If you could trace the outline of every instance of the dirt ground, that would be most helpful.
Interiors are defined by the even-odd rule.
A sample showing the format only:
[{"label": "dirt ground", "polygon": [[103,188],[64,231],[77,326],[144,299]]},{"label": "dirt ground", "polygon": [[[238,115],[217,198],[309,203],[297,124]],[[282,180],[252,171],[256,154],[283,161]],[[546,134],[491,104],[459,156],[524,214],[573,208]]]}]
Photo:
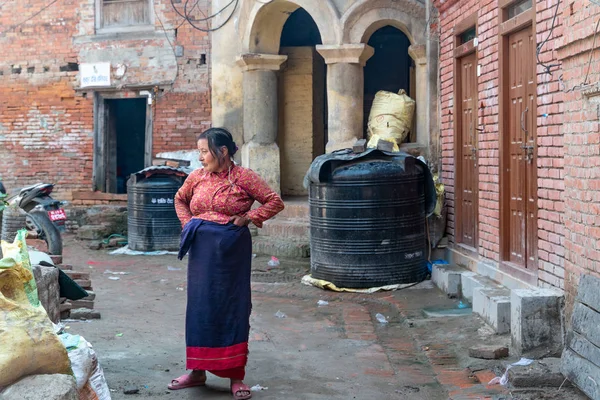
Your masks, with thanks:
[{"label": "dirt ground", "polygon": [[[308,261],[281,260],[281,266],[268,271],[267,258],[258,256],[253,262],[253,311],[251,319],[250,352],[246,383],[250,386],[260,385],[264,390],[252,392],[255,399],[408,399],[412,400],[473,399],[571,399],[582,398],[567,389],[545,392],[538,388],[528,391],[509,390],[497,385],[488,387],[487,382],[516,357],[492,362],[468,358],[468,347],[478,344],[509,343],[508,336],[497,336],[467,309],[459,309],[457,300],[448,299],[428,281],[410,289],[369,295],[329,292],[300,284],[300,278],[309,271]],[[65,240],[64,264],[73,264],[75,270],[89,271],[96,296],[95,307],[103,315],[101,320],[67,322],[69,333],[83,335],[95,348],[114,399],[230,399],[228,381],[209,375],[207,386],[173,392],[165,388],[171,380],[185,373],[185,344],[184,331],[186,287],[186,261],[178,261],[175,255],[155,256],[110,255],[107,250],[94,251],[68,234]],[[138,387],[139,394],[127,395],[122,392],[129,386]],[[382,324],[376,318],[378,312],[390,322]],[[318,305],[319,300],[327,301],[328,305]],[[285,318],[275,317],[278,312],[285,314]]]}]

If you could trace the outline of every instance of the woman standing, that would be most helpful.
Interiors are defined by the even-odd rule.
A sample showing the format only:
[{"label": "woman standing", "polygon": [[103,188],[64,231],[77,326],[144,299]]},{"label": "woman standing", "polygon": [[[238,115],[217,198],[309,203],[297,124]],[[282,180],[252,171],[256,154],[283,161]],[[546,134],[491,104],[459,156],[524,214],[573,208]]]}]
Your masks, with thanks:
[{"label": "woman standing", "polygon": [[[175,200],[176,211],[183,227],[179,260],[189,251],[186,323],[186,368],[193,371],[173,380],[168,387],[172,390],[204,385],[206,381],[206,370],[219,377],[230,379],[233,397],[238,400],[251,398],[250,388],[243,383],[248,352],[249,320],[251,309],[251,291],[250,284],[252,252],[251,236],[247,225],[251,222],[259,228],[265,220],[271,218],[285,208],[281,198],[252,170],[235,165],[232,158],[237,149],[230,133],[223,128],[211,128],[201,134],[197,142],[203,169],[197,169],[190,174],[176,195]],[[251,211],[255,200],[263,205]]]}]

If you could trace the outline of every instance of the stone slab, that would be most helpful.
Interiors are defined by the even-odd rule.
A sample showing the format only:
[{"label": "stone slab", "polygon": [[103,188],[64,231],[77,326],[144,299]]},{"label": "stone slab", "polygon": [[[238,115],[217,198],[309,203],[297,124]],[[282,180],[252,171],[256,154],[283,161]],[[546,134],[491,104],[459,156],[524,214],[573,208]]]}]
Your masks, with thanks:
[{"label": "stone slab", "polygon": [[431,279],[434,284],[451,298],[458,297],[461,293],[461,286],[462,274],[469,272],[465,269],[452,265],[444,265],[434,264],[432,267],[432,275]]},{"label": "stone slab", "polygon": [[600,347],[598,347],[593,344],[583,336],[575,332],[570,332],[568,338],[568,347],[573,351],[579,355],[589,360],[599,368],[600,368]]},{"label": "stone slab", "polygon": [[0,395],[0,400],[79,400],[79,396],[77,390],[76,381],[72,376],[59,374],[51,375],[35,375],[26,377],[5,389]]},{"label": "stone slab", "polygon": [[582,275],[579,285],[578,290],[578,296],[577,300],[582,303],[593,309],[597,312],[600,312],[600,291],[597,289],[600,288],[600,279],[596,277],[589,275]]},{"label": "stone slab", "polygon": [[481,345],[469,348],[469,357],[475,358],[486,359],[490,360],[493,359],[498,359],[505,358],[509,356],[509,351],[508,347],[504,346],[490,346]]},{"label": "stone slab", "polygon": [[74,301],[71,301],[72,305],[72,308],[79,308],[94,309],[94,301],[86,300],[78,300]]},{"label": "stone slab", "polygon": [[493,288],[502,288],[502,286],[498,284],[494,281],[484,276],[478,274],[474,272],[469,271],[462,274],[461,281],[461,294],[462,298],[467,300],[472,303],[473,299],[473,293],[475,289],[480,287]]},{"label": "stone slab", "polygon": [[279,238],[291,238],[302,239],[308,242],[310,224],[305,220],[297,220],[278,218],[264,222],[263,228],[258,231],[258,236],[269,236]]},{"label": "stone slab", "polygon": [[294,240],[291,239],[287,240],[276,239],[271,237],[263,237],[259,236],[253,238],[253,252],[259,254],[270,256],[297,258],[306,258],[310,257],[310,245],[308,240],[304,241]]},{"label": "stone slab", "polygon": [[501,334],[510,332],[511,324],[511,313],[510,290],[505,288],[497,288],[479,287],[474,289],[473,294],[473,312],[481,316],[487,323],[493,327],[496,333]]},{"label": "stone slab", "polygon": [[112,233],[110,228],[105,225],[85,225],[78,228],[77,237],[83,240],[100,240]]},{"label": "stone slab", "polygon": [[[590,342],[597,347],[600,347],[600,328],[600,314],[582,303],[576,302],[574,308],[571,326],[572,330],[582,335]],[[598,287],[594,290],[598,291]]]},{"label": "stone slab", "polygon": [[77,309],[72,309],[70,312],[70,318],[75,319],[81,320],[96,319],[101,319],[101,315],[99,311],[87,309],[85,308],[81,308]]},{"label": "stone slab", "polygon": [[565,382],[565,378],[560,370],[561,358],[546,358],[536,361],[528,366],[515,366],[509,369],[509,381],[512,386],[516,388],[543,388],[550,387],[554,388],[571,386],[569,382]]},{"label": "stone slab", "polygon": [[60,318],[60,298],[59,275],[58,269],[51,267],[46,267],[37,265],[32,267],[33,272],[35,279],[38,292],[38,296],[42,305],[46,311],[51,321],[57,323]]},{"label": "stone slab", "polygon": [[600,399],[600,368],[599,368],[588,360],[580,356],[570,349],[567,349],[563,354],[561,361],[561,371],[564,375],[567,378],[588,396],[592,399]]},{"label": "stone slab", "polygon": [[537,288],[535,289],[512,289],[511,294],[511,335],[512,345],[516,355],[533,358],[560,356],[563,348],[564,327],[562,323],[563,317],[564,299],[561,293],[550,289]]}]

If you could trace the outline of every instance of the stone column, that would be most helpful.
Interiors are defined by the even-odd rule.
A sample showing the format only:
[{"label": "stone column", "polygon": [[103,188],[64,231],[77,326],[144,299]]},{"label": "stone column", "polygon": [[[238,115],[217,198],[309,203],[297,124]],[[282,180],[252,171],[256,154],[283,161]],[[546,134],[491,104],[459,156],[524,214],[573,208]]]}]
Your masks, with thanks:
[{"label": "stone column", "polygon": [[323,56],[327,67],[328,122],[328,142],[326,146],[326,153],[345,148],[351,148],[357,139],[362,139],[364,135],[363,129],[364,113],[363,105],[364,97],[364,67],[367,61],[374,53],[374,49],[366,44],[345,44],[341,45],[322,45],[316,46],[317,51]]},{"label": "stone column", "polygon": [[280,193],[280,152],[276,142],[278,127],[278,103],[277,74],[288,57],[283,55],[261,54],[250,53],[241,55],[237,61],[243,72],[243,127],[244,143],[242,147],[242,165],[252,169],[265,179],[272,189]]},{"label": "stone column", "polygon": [[429,146],[429,130],[428,123],[429,105],[427,102],[428,78],[426,47],[425,45],[411,45],[408,50],[410,56],[415,62],[415,81],[416,93],[413,94],[416,104],[415,112],[416,124],[415,123],[417,141],[420,145]]}]

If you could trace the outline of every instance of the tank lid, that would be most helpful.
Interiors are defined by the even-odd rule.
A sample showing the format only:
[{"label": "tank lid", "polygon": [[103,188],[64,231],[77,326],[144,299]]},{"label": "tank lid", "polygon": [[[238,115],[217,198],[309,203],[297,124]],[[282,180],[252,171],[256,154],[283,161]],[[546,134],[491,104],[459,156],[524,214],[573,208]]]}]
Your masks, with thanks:
[{"label": "tank lid", "polygon": [[168,175],[187,176],[192,170],[187,167],[181,167],[177,168],[168,166],[151,166],[137,172],[133,175],[140,175],[146,177],[146,178],[152,175],[159,174]]},{"label": "tank lid", "polygon": [[312,163],[304,179],[304,185],[306,189],[313,183],[320,183],[325,181],[330,178],[332,173],[336,168],[348,163],[363,159],[368,160],[369,158],[376,159],[382,159],[405,166],[407,160],[421,166],[424,172],[426,211],[427,215],[433,213],[437,200],[437,196],[432,174],[427,164],[415,157],[407,153],[401,152],[389,152],[376,149],[368,149],[361,153],[356,153],[349,149],[343,149],[331,153],[322,155],[316,158]]}]

